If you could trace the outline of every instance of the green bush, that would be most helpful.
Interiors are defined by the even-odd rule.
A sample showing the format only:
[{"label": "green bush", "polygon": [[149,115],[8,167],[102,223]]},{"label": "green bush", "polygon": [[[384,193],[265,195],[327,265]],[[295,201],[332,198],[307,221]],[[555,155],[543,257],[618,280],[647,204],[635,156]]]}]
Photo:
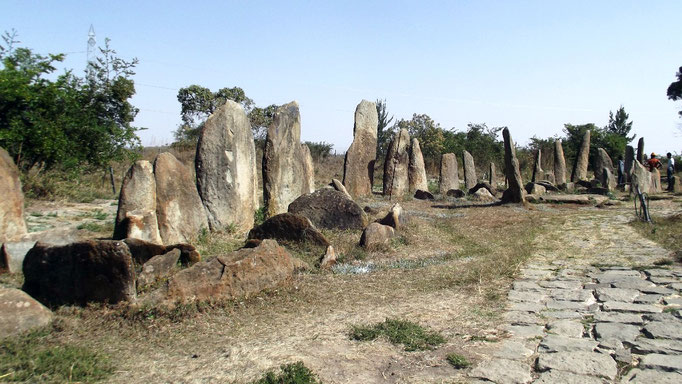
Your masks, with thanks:
[{"label": "green bush", "polygon": [[365,326],[352,326],[350,334],[350,338],[354,340],[365,341],[369,341],[374,340],[382,336],[387,338],[392,344],[402,344],[406,351],[428,350],[432,349],[441,344],[445,343],[445,338],[437,332],[427,330],[418,324],[406,320],[390,319],[386,319],[384,322]]},{"label": "green bush", "polygon": [[471,365],[469,361],[463,356],[456,353],[452,353],[452,354],[447,355],[446,359],[454,368],[459,369],[463,369],[468,367]]}]

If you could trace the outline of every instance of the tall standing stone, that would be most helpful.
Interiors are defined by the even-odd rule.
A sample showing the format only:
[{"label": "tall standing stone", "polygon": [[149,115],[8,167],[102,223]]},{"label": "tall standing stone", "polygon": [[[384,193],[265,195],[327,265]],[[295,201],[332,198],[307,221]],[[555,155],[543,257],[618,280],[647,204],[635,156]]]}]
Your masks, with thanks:
[{"label": "tall standing stone", "polygon": [[643,164],[644,158],[644,139],[645,138],[641,137],[638,142],[636,160]]},{"label": "tall standing stone", "polygon": [[489,183],[493,188],[497,188],[498,182],[497,178],[497,174],[495,165],[492,161],[490,164],[489,171]]},{"label": "tall standing stone", "polygon": [[409,187],[408,182],[408,175],[409,157],[408,150],[410,143],[409,133],[406,129],[402,129],[395,134],[389,146],[384,166],[383,187],[383,194],[399,197],[403,196],[407,192]]},{"label": "tall standing stone", "polygon": [[631,177],[632,183],[631,193],[635,193],[638,191],[635,189],[639,189],[639,192],[646,193],[650,193],[651,179],[651,174],[638,160],[633,161],[633,165]]},{"label": "tall standing stone", "polygon": [[198,194],[195,181],[189,170],[169,152],[158,154],[154,163],[154,171],[156,186],[156,199],[157,217],[161,239],[167,245],[181,243],[188,243],[198,236],[202,230],[209,228],[206,211]]},{"label": "tall standing stone", "polygon": [[301,149],[300,138],[301,127],[300,122],[300,115],[298,103],[294,101],[278,108],[275,114],[273,122],[268,128],[263,158],[263,183],[264,201],[266,216],[270,217],[287,211],[288,205],[301,195],[309,192],[309,187],[305,177],[304,154]]},{"label": "tall standing stone", "polygon": [[652,194],[661,193],[662,191],[661,176],[660,171],[656,168],[654,168],[654,170],[650,172],[651,177],[650,192]]},{"label": "tall standing stone", "polygon": [[466,190],[467,191],[475,187],[478,182],[477,179],[474,160],[471,154],[465,150],[463,153],[463,165],[464,175]]},{"label": "tall standing stone", "polygon": [[602,148],[598,148],[597,155],[595,160],[594,169],[594,173],[595,179],[600,181],[604,180],[602,173],[604,168],[609,169],[612,176],[614,171],[613,163],[610,157],[606,151]]},{"label": "tall standing stone", "polygon": [[119,197],[118,208],[114,230],[113,239],[118,240],[129,238],[135,238],[158,244],[162,244],[156,213],[156,183],[152,164],[145,160],[138,160],[131,166],[123,180]]},{"label": "tall standing stone", "polygon": [[554,157],[554,169],[555,183],[560,189],[565,189],[566,185],[566,166],[562,143],[561,139],[557,139],[555,142]]},{"label": "tall standing stone", "polygon": [[534,167],[532,175],[531,182],[535,183],[536,182],[543,177],[544,172],[541,167],[541,151],[539,148],[536,153]]},{"label": "tall standing stone", "polygon": [[441,159],[439,188],[442,195],[445,196],[449,190],[455,189],[459,189],[459,184],[458,167],[457,160],[455,154],[451,153],[447,153],[442,155]]},{"label": "tall standing stone", "polygon": [[599,181],[603,188],[605,188],[609,191],[614,191],[617,187],[617,181],[615,176],[614,176],[612,168],[607,167],[603,167],[601,172]]},{"label": "tall standing stone", "polygon": [[518,160],[516,156],[515,145],[510,135],[508,128],[504,128],[503,133],[505,153],[505,174],[508,184],[508,188],[503,192],[502,202],[507,203],[524,203],[525,193]]},{"label": "tall standing stone", "polygon": [[571,182],[576,182],[582,180],[587,180],[587,172],[589,161],[590,142],[591,132],[590,130],[586,130],[582,140],[580,148],[575,161],[571,178]]},{"label": "tall standing stone", "polygon": [[256,168],[256,155],[253,135],[248,117],[240,105],[228,99],[225,105],[218,108],[207,120],[200,135],[196,153],[196,185],[207,214],[211,230],[218,231],[234,226],[239,230],[251,229],[254,222],[254,213],[258,208],[258,184]]},{"label": "tall standing stone", "polygon": [[409,184],[409,192],[415,192],[418,190],[428,191],[428,184],[423,157],[418,139],[413,137],[410,148],[410,154],[408,174]]},{"label": "tall standing stone", "polygon": [[311,153],[309,147],[305,144],[300,144],[303,162],[304,180],[303,193],[311,193],[315,191],[315,177],[314,164]]},{"label": "tall standing stone", "polygon": [[631,175],[633,167],[633,162],[635,158],[635,154],[634,149],[633,147],[628,145],[629,146],[626,146],[624,163],[625,181],[628,182],[631,180]]},{"label": "tall standing stone", "polygon": [[19,176],[19,171],[9,154],[2,148],[0,148],[0,243],[17,238],[27,233],[27,229],[23,214],[24,206],[24,197]]},{"label": "tall standing stone", "polygon": [[376,159],[377,135],[378,117],[375,103],[363,99],[356,109],[355,114],[354,137],[353,142],[346,153],[344,161],[344,170],[343,183],[347,190],[354,198],[371,195],[372,191],[374,167]]}]

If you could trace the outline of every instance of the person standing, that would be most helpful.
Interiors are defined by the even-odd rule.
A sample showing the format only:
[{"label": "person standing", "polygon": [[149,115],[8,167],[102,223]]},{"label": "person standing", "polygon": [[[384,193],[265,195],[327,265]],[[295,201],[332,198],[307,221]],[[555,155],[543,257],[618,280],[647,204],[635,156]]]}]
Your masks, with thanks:
[{"label": "person standing", "polygon": [[668,191],[672,191],[672,178],[675,171],[675,161],[670,152],[668,152],[667,155],[667,173],[668,187]]},{"label": "person standing", "polygon": [[656,158],[656,154],[652,152],[651,154],[651,158],[648,160],[647,165],[649,169],[650,172],[653,172],[654,169],[659,169],[663,166],[662,165],[659,159]]}]

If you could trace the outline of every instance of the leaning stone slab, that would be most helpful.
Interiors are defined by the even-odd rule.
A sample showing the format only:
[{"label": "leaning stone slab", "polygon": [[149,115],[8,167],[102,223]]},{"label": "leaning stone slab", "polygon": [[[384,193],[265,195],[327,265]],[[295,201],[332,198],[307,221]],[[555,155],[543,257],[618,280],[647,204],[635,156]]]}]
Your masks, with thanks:
[{"label": "leaning stone slab", "polygon": [[559,384],[557,383],[566,384],[604,384],[603,380],[593,376],[581,375],[556,370],[552,370],[547,372],[543,372],[532,384]]},{"label": "leaning stone slab", "polygon": [[517,341],[510,340],[506,340],[501,343],[498,350],[493,354],[494,357],[506,359],[511,360],[515,360],[524,361],[528,358],[533,355],[534,351],[528,348],[524,343]]},{"label": "leaning stone slab", "polygon": [[640,327],[634,325],[615,323],[597,323],[594,328],[597,339],[613,339],[625,342],[633,342],[640,334]]},{"label": "leaning stone slab", "polygon": [[540,352],[550,353],[563,352],[571,352],[578,351],[589,352],[593,351],[597,348],[598,344],[596,341],[585,338],[576,338],[558,335],[548,334],[541,342],[538,348]]},{"label": "leaning stone slab", "polygon": [[512,139],[508,128],[504,128],[503,133],[505,153],[505,171],[509,186],[507,190],[504,191],[502,199],[503,203],[524,203],[525,199],[525,191],[523,188],[523,181],[521,175],[519,163],[516,154],[515,145]]},{"label": "leaning stone slab", "polygon": [[603,305],[603,310],[606,311],[621,312],[644,313],[657,313],[662,312],[661,308],[653,305],[643,304],[637,304],[618,302],[613,301],[611,302],[605,302]]},{"label": "leaning stone slab", "polygon": [[626,278],[616,279],[610,282],[614,288],[638,289],[640,290],[649,288],[655,285],[650,282],[641,278],[631,277],[624,277]]},{"label": "leaning stone slab", "polygon": [[538,371],[557,370],[576,374],[603,377],[614,381],[617,374],[617,364],[609,355],[593,352],[577,352],[561,352],[545,354],[540,354],[537,363]]},{"label": "leaning stone slab", "polygon": [[0,339],[11,336],[17,335],[21,333],[48,325],[52,319],[52,312],[26,293],[18,289],[10,288],[0,287]]},{"label": "leaning stone slab", "polygon": [[330,245],[329,241],[325,237],[306,217],[301,216],[290,213],[282,213],[269,218],[260,225],[251,229],[247,237],[249,239],[255,239],[259,240],[270,239],[293,242],[304,243],[326,247]]},{"label": "leaning stone slab", "polygon": [[423,157],[420,147],[419,140],[416,138],[412,138],[409,154],[410,154],[408,171],[409,189],[410,192],[415,192],[418,190],[428,190],[428,184]]},{"label": "leaning stone slab", "polygon": [[378,117],[375,103],[366,100],[362,100],[355,109],[355,122],[353,132],[354,137],[353,142],[346,153],[344,161],[344,170],[343,183],[354,198],[371,195],[372,191],[374,167],[376,159],[377,135]]},{"label": "leaning stone slab", "polygon": [[674,320],[670,321],[656,321],[648,323],[643,329],[643,333],[647,335],[648,337],[658,339],[673,339],[682,340],[682,321],[677,321]]},{"label": "leaning stone slab", "polygon": [[591,132],[590,130],[586,130],[582,140],[580,148],[575,160],[572,173],[571,180],[573,182],[577,182],[581,180],[587,180],[587,172],[589,161],[590,138]]},{"label": "leaning stone slab", "polygon": [[466,190],[468,191],[478,184],[473,156],[465,150],[463,153],[463,161],[464,175]]},{"label": "leaning stone slab", "polygon": [[652,339],[641,337],[634,340],[631,344],[632,352],[639,354],[649,354],[653,353],[658,354],[665,354],[682,355],[682,341],[671,339]]},{"label": "leaning stone slab", "polygon": [[498,358],[482,362],[469,373],[470,377],[480,378],[497,383],[513,384],[530,383],[532,380],[530,364],[522,362]]},{"label": "leaning stone slab", "polygon": [[660,370],[667,371],[673,371],[678,373],[682,373],[682,355],[649,354],[648,355],[644,355],[640,361],[640,367]]},{"label": "leaning stone slab", "polygon": [[675,372],[666,372],[654,369],[634,369],[627,374],[627,376],[620,382],[631,384],[678,384],[682,382],[682,374]]},{"label": "leaning stone slab", "polygon": [[554,171],[557,188],[558,187],[561,189],[566,189],[566,166],[564,154],[561,139],[557,139],[555,142],[554,157]]}]

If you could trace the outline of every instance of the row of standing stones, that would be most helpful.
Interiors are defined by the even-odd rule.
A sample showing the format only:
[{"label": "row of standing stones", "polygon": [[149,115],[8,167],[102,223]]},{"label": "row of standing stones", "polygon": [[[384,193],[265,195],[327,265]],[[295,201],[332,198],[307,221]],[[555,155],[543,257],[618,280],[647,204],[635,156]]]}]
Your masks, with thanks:
[{"label": "row of standing stones", "polygon": [[[8,198],[0,204],[0,241],[4,242],[0,267],[11,271],[9,259],[23,259],[21,265],[25,278],[23,290],[48,305],[129,301],[152,305],[243,296],[273,287],[290,277],[297,268],[305,268],[274,240],[295,240],[302,233],[318,233],[326,247],[320,266],[332,266],[335,261],[334,249],[316,228],[363,230],[361,246],[371,248],[390,239],[405,221],[401,206],[395,204],[384,218],[368,225],[367,215],[352,199],[371,195],[376,151],[378,118],[375,103],[364,100],[356,107],[353,142],[345,155],[343,183],[333,179],[330,187],[315,191],[313,161],[308,147],[300,143],[300,113],[296,101],[279,107],[268,130],[262,164],[263,189],[266,223],[250,230],[247,248],[204,262],[190,243],[202,231],[247,230],[252,228],[258,204],[257,162],[254,140],[248,119],[241,105],[229,101],[208,118],[198,141],[195,161],[196,177],[170,153],[160,153],[152,163],[142,160],[132,165],[122,183],[113,239],[56,245],[38,242],[24,255],[13,256],[8,250],[10,241],[27,233],[23,218],[23,197],[16,167],[5,150],[0,151],[2,190]],[[408,192],[422,198],[431,198],[419,141],[403,129],[392,138],[384,164],[383,194],[402,197]],[[501,197],[503,203],[524,203],[526,195],[513,142],[506,128],[503,132],[505,151],[505,179],[507,186]],[[497,183],[495,165],[491,164],[489,183],[478,183],[473,158],[466,150],[463,155],[465,190],[484,201],[495,201]],[[441,156],[440,192],[444,195],[461,197],[457,160],[452,153]],[[588,131],[575,165],[573,178],[586,178],[589,135]],[[565,188],[565,164],[561,142],[557,141],[555,155],[555,179],[560,188]],[[613,166],[604,151],[601,163],[607,175]],[[653,178],[639,176],[636,164],[631,179],[648,181]],[[178,269],[178,264],[189,268]]]}]

